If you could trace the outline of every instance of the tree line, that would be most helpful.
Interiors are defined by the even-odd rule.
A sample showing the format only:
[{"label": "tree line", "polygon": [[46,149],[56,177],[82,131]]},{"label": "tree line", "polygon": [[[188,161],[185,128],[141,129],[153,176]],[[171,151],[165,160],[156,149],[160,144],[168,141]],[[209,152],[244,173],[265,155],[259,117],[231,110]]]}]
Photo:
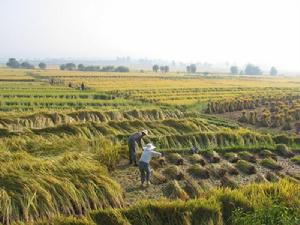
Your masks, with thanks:
[{"label": "tree line", "polygon": [[[9,58],[8,62],[6,64],[7,67],[12,68],[29,69],[35,69],[35,66],[26,61],[24,62],[20,62],[14,58]],[[40,62],[38,66],[41,69],[46,69],[47,65],[43,62]]]},{"label": "tree line", "polygon": [[103,66],[103,67],[91,65],[86,66],[82,64],[78,64],[78,66],[77,66],[73,63],[68,63],[64,64],[61,64],[60,67],[61,70],[67,70],[71,71],[75,70],[80,71],[93,71],[110,72],[128,72],[130,71],[128,67],[124,66],[117,66],[119,67],[111,66]]},{"label": "tree line", "polygon": [[170,70],[169,66],[165,65],[167,66],[160,66],[156,64],[154,65],[153,65],[152,69],[154,72],[158,72],[161,71],[162,73],[166,73],[170,71]]},{"label": "tree line", "polygon": [[[124,66],[120,66],[116,67],[112,66],[102,66],[104,67],[90,65],[86,66],[82,64],[78,64],[78,66],[77,66],[73,63],[67,63],[65,64],[61,64],[60,67],[61,70],[69,70],[88,71],[95,71],[114,72],[129,72],[129,68]],[[8,62],[6,64],[7,67],[17,69],[35,69],[35,66],[26,61],[22,62],[19,62],[16,58],[9,58]],[[41,61],[38,65],[39,70],[40,69],[46,69],[47,67],[46,63],[42,62]]]},{"label": "tree line", "polygon": [[[130,72],[129,68],[125,66],[103,66],[103,67],[91,65],[86,66],[82,64],[77,65],[73,63],[67,63],[65,64],[61,64],[60,67],[61,70],[68,70],[70,71],[75,70],[80,71],[84,71],[119,72]],[[244,70],[240,70],[238,66],[230,66],[230,73],[234,75],[262,75],[263,73],[260,67],[252,64],[248,64]],[[14,58],[9,58],[8,63],[7,61],[6,66],[10,68],[31,69],[35,69],[35,66],[26,61],[20,62]],[[170,71],[170,67],[166,65],[164,66],[160,66],[156,64],[151,68],[155,72],[159,72],[166,73]],[[191,64],[186,67],[186,73],[197,73],[197,68],[196,64]],[[278,75],[278,71],[273,65],[270,69],[269,74],[274,76]],[[39,69],[46,69],[47,67],[46,63],[41,62],[37,65]]]},{"label": "tree line", "polygon": [[[248,64],[245,68],[245,70],[244,71],[239,69],[237,66],[231,66],[230,69],[230,73],[234,75],[245,75],[243,74],[250,75],[262,75],[263,73],[263,71],[257,66],[252,64]],[[278,75],[278,71],[274,66],[270,68],[269,74],[274,76],[277,75]]]},{"label": "tree line", "polygon": [[191,64],[186,67],[186,72],[189,73],[196,73],[197,69],[196,64]]}]

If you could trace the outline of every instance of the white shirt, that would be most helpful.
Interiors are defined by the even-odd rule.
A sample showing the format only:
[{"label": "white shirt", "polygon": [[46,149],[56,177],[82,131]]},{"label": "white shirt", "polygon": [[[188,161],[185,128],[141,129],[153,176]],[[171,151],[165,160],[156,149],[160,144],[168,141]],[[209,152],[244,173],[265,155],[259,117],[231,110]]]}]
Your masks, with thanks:
[{"label": "white shirt", "polygon": [[145,149],[142,153],[140,160],[141,161],[148,163],[149,163],[152,157],[160,157],[162,154],[153,150]]}]

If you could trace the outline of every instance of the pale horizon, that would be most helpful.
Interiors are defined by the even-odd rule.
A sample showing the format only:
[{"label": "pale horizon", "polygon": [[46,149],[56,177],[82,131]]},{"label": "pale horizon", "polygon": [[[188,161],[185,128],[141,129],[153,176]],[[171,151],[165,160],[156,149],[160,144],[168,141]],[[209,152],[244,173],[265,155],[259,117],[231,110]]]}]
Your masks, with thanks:
[{"label": "pale horizon", "polygon": [[200,1],[192,0],[183,1],[133,0],[126,1],[116,0],[85,0],[50,0],[41,1],[35,0],[22,1],[18,0],[0,0],[0,23],[1,29],[0,58],[40,58],[109,59],[129,56],[134,59],[142,58],[172,60],[186,62],[205,62],[214,63],[227,62],[231,65],[241,66],[251,63],[267,67],[275,66],[280,71],[300,72],[300,16],[299,12],[300,2],[296,0],[254,1],[247,0],[243,1],[233,0],[224,1],[218,0],[204,0]]}]

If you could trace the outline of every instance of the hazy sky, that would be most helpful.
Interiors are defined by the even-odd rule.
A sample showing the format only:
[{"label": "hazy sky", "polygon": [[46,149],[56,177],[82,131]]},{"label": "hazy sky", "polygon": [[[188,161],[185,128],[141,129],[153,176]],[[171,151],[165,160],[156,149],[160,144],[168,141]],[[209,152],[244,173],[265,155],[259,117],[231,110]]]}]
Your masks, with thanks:
[{"label": "hazy sky", "polygon": [[282,69],[300,71],[300,0],[295,0],[0,0],[0,58],[11,57],[18,57],[41,58],[47,57],[58,58],[63,57],[86,58],[110,58],[118,56],[130,56],[134,58],[144,57],[197,62],[222,62],[226,61],[240,65],[250,62],[267,65],[274,65]]}]

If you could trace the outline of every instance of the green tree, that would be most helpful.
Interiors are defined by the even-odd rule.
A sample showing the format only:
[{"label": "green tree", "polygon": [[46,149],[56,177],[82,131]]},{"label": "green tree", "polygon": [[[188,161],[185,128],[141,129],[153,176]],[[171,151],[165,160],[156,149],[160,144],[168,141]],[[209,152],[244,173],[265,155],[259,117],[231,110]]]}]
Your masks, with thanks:
[{"label": "green tree", "polygon": [[76,65],[73,63],[67,63],[66,66],[67,70],[76,70]]},{"label": "green tree", "polygon": [[259,67],[252,64],[248,64],[246,67],[245,72],[245,74],[250,75],[262,75],[263,72],[262,71]]},{"label": "green tree", "polygon": [[236,75],[239,73],[238,67],[236,66],[231,66],[230,69],[231,74]]},{"label": "green tree", "polygon": [[84,71],[85,70],[85,66],[83,64],[79,64],[77,67],[78,70],[80,71]]},{"label": "green tree", "polygon": [[60,66],[60,70],[65,70],[66,68],[65,64],[61,64]]},{"label": "green tree", "polygon": [[114,71],[114,66],[104,66],[102,69],[102,71],[106,72],[110,72]]},{"label": "green tree", "polygon": [[34,69],[34,66],[31,64],[27,62],[22,62],[20,66],[21,68],[30,69]]},{"label": "green tree", "polygon": [[154,72],[158,72],[159,68],[159,67],[156,63],[155,66],[154,64],[152,68]]},{"label": "green tree", "polygon": [[189,73],[196,73],[197,69],[197,68],[195,64],[191,64],[186,67],[186,71]]},{"label": "green tree", "polygon": [[9,58],[9,61],[6,63],[7,67],[14,68],[19,68],[20,67],[20,63],[14,58]]},{"label": "green tree", "polygon": [[[87,71],[101,71],[100,67],[98,66],[89,65],[91,66],[85,66],[81,64],[79,65],[78,66],[78,70]],[[80,69],[79,67],[80,65]]]},{"label": "green tree", "polygon": [[189,73],[191,72],[191,70],[190,66],[187,66],[186,68],[186,72]]},{"label": "green tree", "polygon": [[271,67],[270,71],[270,75],[276,76],[278,73],[277,69],[273,66],[274,67]]},{"label": "green tree", "polygon": [[76,70],[76,65],[73,63],[66,63],[68,64],[64,64],[60,65],[60,69],[63,70]]},{"label": "green tree", "polygon": [[45,70],[47,66],[46,63],[42,62],[40,62],[38,66],[39,66],[39,68],[44,70],[44,68]]},{"label": "green tree", "polygon": [[160,71],[163,72],[164,72],[164,68],[165,70],[164,66],[160,66]]},{"label": "green tree", "polygon": [[116,67],[114,71],[117,72],[129,72],[129,68],[125,66],[118,66],[117,69]]},{"label": "green tree", "polygon": [[169,70],[169,66],[166,65],[164,68],[165,73],[169,72],[170,68]]},{"label": "green tree", "polygon": [[165,65],[167,66],[160,66],[160,71],[164,73],[170,72],[169,71],[169,66]]},{"label": "green tree", "polygon": [[196,64],[191,64],[190,67],[191,73],[196,73],[197,69]]}]

